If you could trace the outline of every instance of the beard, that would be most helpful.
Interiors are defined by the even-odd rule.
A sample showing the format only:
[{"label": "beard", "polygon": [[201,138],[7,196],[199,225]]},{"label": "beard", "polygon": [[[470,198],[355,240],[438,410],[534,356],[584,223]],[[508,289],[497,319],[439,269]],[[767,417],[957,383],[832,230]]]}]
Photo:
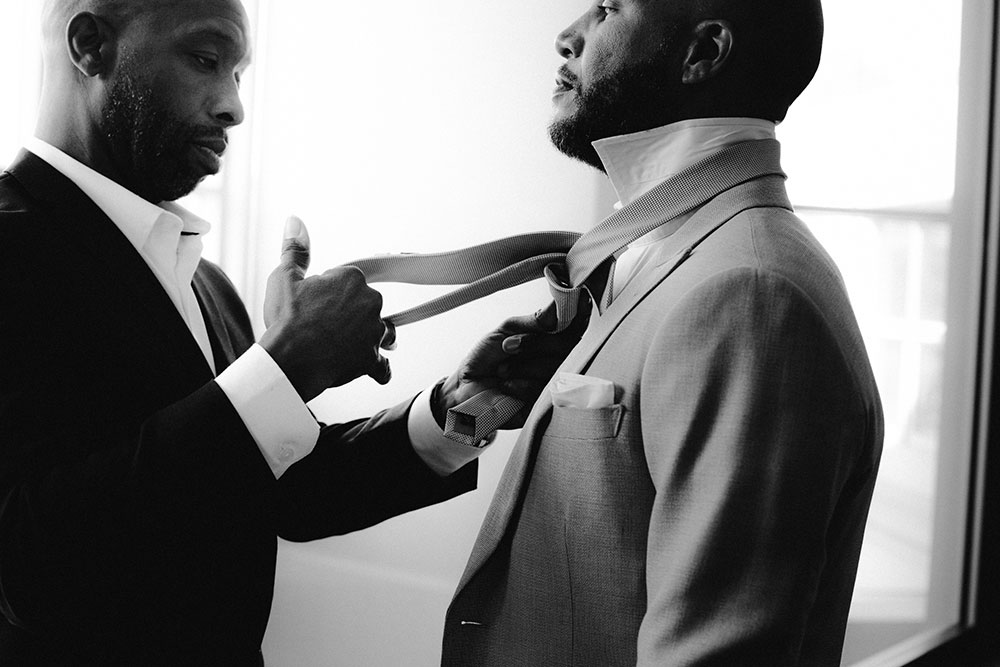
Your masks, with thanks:
[{"label": "beard", "polygon": [[172,113],[168,101],[141,80],[133,66],[127,61],[122,61],[117,79],[112,86],[100,120],[100,128],[109,145],[112,158],[127,187],[143,198],[153,203],[175,200],[190,193],[208,173],[191,158],[191,140],[197,137],[225,137],[224,128],[185,123]]},{"label": "beard", "polygon": [[592,144],[599,139],[652,129],[667,123],[671,96],[669,76],[669,42],[665,42],[652,58],[635,64],[614,75],[601,78],[586,86],[575,84],[576,110],[571,114],[553,121],[548,128],[550,138],[557,149],[569,157],[579,160],[602,171],[604,166]]}]

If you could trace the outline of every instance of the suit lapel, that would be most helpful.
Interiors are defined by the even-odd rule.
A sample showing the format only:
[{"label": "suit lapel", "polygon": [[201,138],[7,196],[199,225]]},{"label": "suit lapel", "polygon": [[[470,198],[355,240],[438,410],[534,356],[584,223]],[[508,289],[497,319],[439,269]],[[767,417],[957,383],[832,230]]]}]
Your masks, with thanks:
[{"label": "suit lapel", "polygon": [[[656,287],[670,276],[678,266],[688,259],[703,240],[737,214],[750,208],[761,206],[791,208],[784,189],[782,176],[766,176],[742,184],[724,192],[701,208],[690,220],[666,240],[663,261],[652,270],[634,280],[599,318],[592,322],[578,345],[574,348],[558,370],[573,373],[583,373],[611,335],[631,311]],[[509,459],[456,592],[456,597],[497,549],[520,505],[540,438],[549,422],[552,404],[548,392],[543,391],[530,414]]]},{"label": "suit lapel", "polygon": [[727,191],[703,207],[678,231],[666,239],[660,263],[631,282],[596,321],[592,322],[584,336],[559,369],[571,373],[584,373],[594,357],[621,323],[648,294],[671,275],[675,269],[694,254],[698,245],[714,232],[738,214],[750,208],[761,206],[791,208],[780,177],[768,176],[736,187]]},{"label": "suit lapel", "polygon": [[197,270],[194,276],[193,288],[206,324],[215,363],[216,374],[221,373],[237,357],[235,347],[228,328],[220,305],[201,270]]},{"label": "suit lapel", "polygon": [[[185,369],[197,375],[192,381],[208,382],[212,375],[202,353],[177,309],[145,261],[113,222],[74,184],[60,172],[30,152],[23,151],[7,170],[49,214],[48,218],[72,247],[91,259],[87,268],[89,279],[100,281],[106,293],[109,307],[134,309],[133,318],[145,318],[152,324],[148,328],[156,337],[156,342],[150,342],[150,350],[163,350],[171,369]],[[127,295],[126,301],[118,304]]]}]

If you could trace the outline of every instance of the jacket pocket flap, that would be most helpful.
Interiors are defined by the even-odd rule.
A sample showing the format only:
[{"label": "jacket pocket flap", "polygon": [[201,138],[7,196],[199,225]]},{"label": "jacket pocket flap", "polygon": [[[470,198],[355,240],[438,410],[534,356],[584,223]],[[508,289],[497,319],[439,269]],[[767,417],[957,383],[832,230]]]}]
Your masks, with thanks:
[{"label": "jacket pocket flap", "polygon": [[575,439],[606,439],[616,437],[621,426],[624,409],[623,404],[615,404],[610,406],[598,408],[553,407],[552,419],[546,432],[547,436],[551,437]]}]

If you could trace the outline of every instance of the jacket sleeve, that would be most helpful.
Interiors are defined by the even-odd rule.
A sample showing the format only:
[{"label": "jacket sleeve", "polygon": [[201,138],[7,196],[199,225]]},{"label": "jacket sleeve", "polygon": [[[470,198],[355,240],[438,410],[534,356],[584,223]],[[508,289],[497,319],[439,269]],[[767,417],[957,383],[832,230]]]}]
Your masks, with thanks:
[{"label": "jacket sleeve", "polygon": [[313,453],[291,467],[279,480],[278,521],[279,536],[289,540],[306,541],[341,534],[367,527],[403,513],[443,501],[476,488],[478,464],[475,460],[447,477],[440,477],[424,463],[411,445],[407,430],[407,418],[411,399],[367,419],[323,427]]},{"label": "jacket sleeve", "polygon": [[[797,288],[782,277],[752,269],[739,269],[710,278],[687,294],[664,320],[645,364],[641,388],[642,433],[646,457],[656,494],[649,527],[647,561],[647,608],[638,637],[638,664],[645,666],[797,665],[807,623],[821,584],[821,571],[845,549],[856,550],[861,544],[844,544],[837,504],[853,492],[854,476],[875,474],[862,455],[868,419],[854,376],[824,317]],[[848,522],[863,521],[868,502],[860,502],[863,512]],[[823,612],[846,617],[846,609]]]}]

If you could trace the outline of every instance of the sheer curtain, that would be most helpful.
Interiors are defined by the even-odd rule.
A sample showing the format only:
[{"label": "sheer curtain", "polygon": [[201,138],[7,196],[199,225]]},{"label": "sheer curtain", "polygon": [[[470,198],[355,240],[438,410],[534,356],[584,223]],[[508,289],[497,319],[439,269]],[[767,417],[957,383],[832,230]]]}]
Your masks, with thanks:
[{"label": "sheer curtain", "polygon": [[0,101],[0,165],[10,164],[26,138],[31,136],[34,127],[41,81],[40,31],[39,21],[41,0],[31,0],[27,2],[16,2],[12,0],[4,0],[0,7],[0,44],[4,45],[7,53],[14,55],[13,67],[7,67],[0,70],[0,90],[5,91]]}]

